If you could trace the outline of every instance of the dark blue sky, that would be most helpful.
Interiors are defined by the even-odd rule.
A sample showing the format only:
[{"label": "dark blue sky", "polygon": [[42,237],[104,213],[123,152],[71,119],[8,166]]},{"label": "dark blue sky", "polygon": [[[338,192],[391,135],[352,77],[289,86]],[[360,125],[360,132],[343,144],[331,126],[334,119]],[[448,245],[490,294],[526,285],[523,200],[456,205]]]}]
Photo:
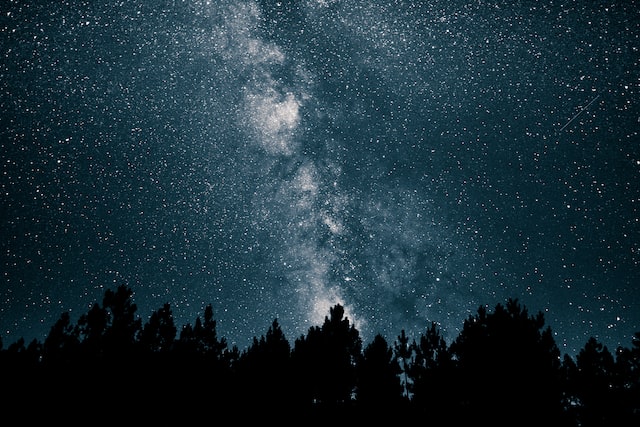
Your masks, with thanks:
[{"label": "dark blue sky", "polygon": [[611,348],[630,345],[632,333],[640,330],[640,107],[640,14],[630,2],[538,2],[466,1],[403,2],[281,1],[123,1],[8,2],[0,15],[0,125],[1,268],[0,319],[3,340],[42,338],[64,310],[77,319],[111,287],[130,285],[142,319],[169,301],[178,326],[193,322],[211,302],[221,335],[243,349],[277,318],[291,340],[323,321],[333,303],[342,303],[366,341],[379,331],[393,341],[403,328],[414,338],[437,320],[450,341],[476,308],[517,298],[533,313],[543,311],[562,351],[573,354],[593,335]]}]

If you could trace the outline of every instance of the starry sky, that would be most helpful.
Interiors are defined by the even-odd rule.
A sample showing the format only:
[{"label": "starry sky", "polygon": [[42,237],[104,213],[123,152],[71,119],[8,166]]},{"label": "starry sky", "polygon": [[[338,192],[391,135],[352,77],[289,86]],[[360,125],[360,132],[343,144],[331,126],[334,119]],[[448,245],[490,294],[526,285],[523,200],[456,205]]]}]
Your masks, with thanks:
[{"label": "starry sky", "polygon": [[109,290],[123,284],[130,286],[142,320],[169,301],[178,327],[193,322],[212,303],[219,334],[241,349],[265,332],[276,317],[290,341],[322,322],[333,304],[342,304],[366,343],[378,332],[393,341],[403,328],[414,339],[435,320],[449,342],[457,336],[463,321],[483,304],[490,308],[516,297],[532,314],[542,310],[562,352],[573,354],[593,335],[612,350],[619,345],[630,346],[632,334],[640,328],[640,13],[632,1],[371,1],[309,0],[287,1],[184,0],[124,1],[7,1],[0,6],[0,234],[0,328],[5,345],[19,338],[43,340],[62,312],[69,311],[74,321]]}]

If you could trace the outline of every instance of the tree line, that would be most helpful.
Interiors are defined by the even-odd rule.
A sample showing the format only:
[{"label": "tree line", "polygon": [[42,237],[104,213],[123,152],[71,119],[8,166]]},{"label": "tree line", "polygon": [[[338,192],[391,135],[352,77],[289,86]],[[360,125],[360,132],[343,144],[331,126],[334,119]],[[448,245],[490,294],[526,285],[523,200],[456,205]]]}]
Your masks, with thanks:
[{"label": "tree line", "polygon": [[244,350],[231,346],[218,334],[212,306],[208,305],[201,316],[177,330],[169,303],[152,313],[145,323],[139,318],[131,287],[122,285],[113,290],[106,290],[101,304],[97,302],[73,324],[68,312],[63,312],[43,341],[34,340],[27,345],[22,337],[5,348],[0,339],[0,387],[3,391],[0,409],[27,402],[51,415],[81,411],[103,417],[134,414],[146,420],[167,421],[169,416],[184,420],[197,415],[220,421],[226,412],[240,421],[281,420],[301,422],[361,423],[418,420],[427,425],[474,423],[500,425],[614,426],[640,426],[640,332],[635,333],[630,347],[618,347],[613,353],[595,338],[590,338],[575,357],[561,354],[541,312],[533,316],[514,298],[489,310],[483,306],[465,320],[458,336],[448,345],[435,321],[417,338],[409,338],[403,329],[392,343],[379,334],[366,344],[339,304],[331,308],[322,325],[313,326],[291,343],[276,320]]}]

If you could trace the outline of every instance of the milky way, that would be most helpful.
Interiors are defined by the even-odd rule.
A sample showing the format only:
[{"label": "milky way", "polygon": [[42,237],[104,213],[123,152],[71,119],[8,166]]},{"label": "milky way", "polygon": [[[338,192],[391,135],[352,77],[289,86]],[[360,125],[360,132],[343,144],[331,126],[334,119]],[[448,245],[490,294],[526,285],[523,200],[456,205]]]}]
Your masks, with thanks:
[{"label": "milky way", "polygon": [[2,205],[0,324],[5,344],[21,337],[43,339],[62,312],[69,311],[75,319],[119,284],[131,286],[141,318],[170,302],[177,326],[192,322],[212,303],[220,334],[242,350],[277,318],[291,341],[323,321],[331,306],[340,302],[366,342],[379,332],[392,341],[403,329],[414,338],[435,320],[450,341],[475,310],[517,297],[532,313],[542,311],[562,350],[573,354],[593,335],[611,348],[630,345],[631,335],[640,329],[640,107],[640,14],[628,3],[460,1],[405,2],[281,1],[121,1],[8,2],[0,8],[1,53],[0,182]]}]

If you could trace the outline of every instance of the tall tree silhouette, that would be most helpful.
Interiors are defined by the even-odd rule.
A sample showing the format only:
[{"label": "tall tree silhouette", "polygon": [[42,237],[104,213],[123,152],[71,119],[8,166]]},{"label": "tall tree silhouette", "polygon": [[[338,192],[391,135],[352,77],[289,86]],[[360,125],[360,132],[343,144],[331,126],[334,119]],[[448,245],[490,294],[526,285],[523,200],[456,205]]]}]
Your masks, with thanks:
[{"label": "tall tree silhouette", "polygon": [[190,324],[186,324],[181,331],[178,344],[181,351],[191,354],[195,358],[205,359],[211,362],[215,362],[222,361],[224,357],[224,352],[227,348],[226,339],[223,337],[219,338],[217,331],[217,323],[214,317],[212,305],[208,304],[205,308],[204,315],[204,322],[199,315],[196,319],[193,328]]},{"label": "tall tree silhouette", "polygon": [[105,344],[110,352],[119,353],[130,353],[135,343],[142,324],[141,319],[137,318],[137,306],[132,300],[133,292],[131,288],[125,285],[119,285],[115,292],[109,289],[106,289],[103,300],[103,308],[108,312],[109,323],[108,327],[105,331]]},{"label": "tall tree silhouette", "polygon": [[265,415],[272,415],[280,412],[282,403],[288,402],[294,392],[291,382],[291,347],[276,318],[274,319],[266,334],[258,338],[254,337],[252,344],[240,355],[236,371],[238,375],[239,385],[238,396],[242,396],[243,403],[260,411]]},{"label": "tall tree silhouette", "polygon": [[616,352],[616,400],[621,403],[620,412],[622,415],[621,424],[626,423],[629,425],[640,425],[640,330],[633,335],[630,348],[623,347],[619,347]]},{"label": "tall tree silhouette", "polygon": [[[527,309],[520,306],[517,300],[510,299],[505,306],[498,304],[493,313],[488,313],[484,307],[480,307],[476,316],[471,316],[464,322],[462,331],[450,347],[457,364],[459,387],[462,392],[459,413],[468,414],[475,419],[490,420],[495,425],[510,425],[517,424],[538,425],[550,419],[558,419],[561,412],[561,400],[559,383],[560,354],[549,327],[545,328],[543,313],[530,317]],[[518,419],[509,419],[506,414],[514,414]]]},{"label": "tall tree silhouette", "polygon": [[220,407],[226,405],[233,395],[231,391],[232,383],[230,362],[228,356],[226,339],[217,335],[217,322],[214,317],[212,305],[208,304],[205,308],[203,321],[198,315],[193,327],[188,323],[182,328],[179,338],[175,344],[173,362],[176,369],[172,375],[172,380],[178,389],[186,388],[195,383],[207,384],[206,392],[188,396],[183,394],[176,396],[180,403],[187,405],[204,404],[208,401],[213,402]]},{"label": "tall tree silhouette", "polygon": [[177,329],[175,325],[172,311],[169,303],[165,303],[162,307],[152,313],[139,332],[137,339],[137,357],[136,377],[140,382],[138,389],[140,394],[147,397],[139,402],[137,409],[142,412],[153,412],[155,407],[171,408],[175,406],[179,401],[175,392],[176,387],[187,386],[185,382],[179,383],[177,378],[181,378],[180,372],[184,371],[182,364],[188,361],[174,357]]},{"label": "tall tree silhouette", "polygon": [[400,379],[401,370],[393,349],[381,334],[377,334],[369,344],[365,347],[360,361],[357,366],[357,391],[356,396],[358,405],[363,407],[366,411],[390,411],[394,409],[399,409],[403,399],[403,389]]},{"label": "tall tree silhouette", "polygon": [[86,314],[81,315],[77,322],[78,329],[78,333],[81,344],[82,356],[86,362],[92,361],[101,358],[105,343],[104,337],[110,321],[109,314],[106,309],[100,306],[96,301]]},{"label": "tall tree silhouette", "polygon": [[133,290],[125,285],[119,285],[115,291],[107,289],[104,294],[102,307],[96,302],[87,313],[81,316],[78,321],[78,333],[86,357],[104,361],[109,360],[114,361],[131,352],[136,341],[136,337],[141,327],[141,320],[136,317],[137,306],[132,301]]},{"label": "tall tree silhouette", "polygon": [[143,351],[151,353],[166,353],[173,349],[174,343],[176,338],[177,330],[175,325],[171,308],[169,303],[165,303],[161,308],[151,314],[149,319],[145,324],[139,334],[138,341]]},{"label": "tall tree silhouette", "polygon": [[[86,407],[96,410],[102,406],[113,404],[119,399],[135,399],[135,390],[125,385],[134,380],[138,373],[135,352],[137,335],[141,327],[141,321],[136,314],[137,307],[132,300],[133,290],[125,285],[119,285],[116,290],[106,289],[101,307],[98,303],[94,304],[86,315],[81,316],[78,322],[81,356],[81,361],[74,369],[76,378],[68,384],[76,382],[77,388],[88,390],[84,393],[76,393],[76,398]],[[87,386],[87,378],[91,378],[97,385]],[[111,384],[110,388],[100,384]]]},{"label": "tall tree silhouette", "polygon": [[400,367],[402,372],[401,373],[403,379],[402,384],[405,398],[409,399],[410,395],[409,394],[410,385],[409,378],[409,368],[412,361],[411,359],[413,355],[414,343],[409,344],[409,340],[404,329],[402,329],[400,334],[394,344],[394,350],[395,354],[399,360]]},{"label": "tall tree silhouette", "polygon": [[316,326],[309,328],[307,335],[296,339],[292,353],[293,362],[296,370],[294,374],[297,380],[297,396],[302,400],[302,404],[316,403],[324,406],[347,405],[352,399],[356,384],[356,363],[361,355],[362,342],[358,331],[344,315],[344,308],[339,303],[330,308],[330,316],[325,318],[322,327]]},{"label": "tall tree silhouette", "polygon": [[80,343],[77,328],[72,324],[69,312],[63,312],[60,317],[51,328],[43,344],[43,364],[54,369],[64,369],[72,366],[77,361],[73,359],[77,356]]},{"label": "tall tree silhouette", "polygon": [[436,322],[432,322],[430,326],[420,337],[418,342],[414,342],[412,346],[415,357],[409,369],[412,380],[412,404],[421,413],[430,415],[432,419],[438,414],[448,414],[452,403],[456,400],[453,376],[455,374],[454,365],[451,354],[444,338],[441,334]]},{"label": "tall tree silhouette", "polygon": [[586,427],[615,425],[617,410],[617,405],[614,392],[614,380],[615,364],[614,357],[608,349],[594,337],[590,337],[576,357],[576,374],[574,378],[576,395],[579,405],[579,417],[580,425]]},{"label": "tall tree silhouette", "polygon": [[580,408],[576,390],[577,383],[576,381],[578,369],[574,360],[570,355],[566,354],[563,357],[560,368],[559,380],[561,392],[561,403],[563,414],[563,419],[566,425],[576,425],[577,420]]}]

